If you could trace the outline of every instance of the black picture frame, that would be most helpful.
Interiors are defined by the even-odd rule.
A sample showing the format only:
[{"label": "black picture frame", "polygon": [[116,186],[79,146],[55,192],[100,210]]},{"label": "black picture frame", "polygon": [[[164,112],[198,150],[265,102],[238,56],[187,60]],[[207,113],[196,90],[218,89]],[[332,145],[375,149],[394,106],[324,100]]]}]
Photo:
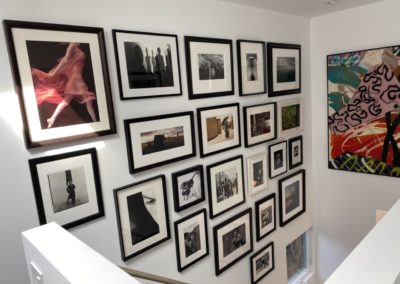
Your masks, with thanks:
[{"label": "black picture frame", "polygon": [[288,168],[287,161],[287,141],[285,140],[286,141],[281,141],[274,144],[272,144],[268,146],[268,155],[269,167],[268,165],[269,173],[269,178],[274,178],[283,174],[287,172]]},{"label": "black picture frame", "polygon": [[257,242],[261,240],[276,230],[276,195],[277,194],[273,193],[255,202],[255,214],[256,226],[255,224],[256,230],[256,238]]},{"label": "black picture frame", "polygon": [[275,267],[274,244],[273,242],[270,242],[250,257],[251,284],[255,284],[257,283],[262,279],[270,273]]},{"label": "black picture frame", "polygon": [[288,147],[289,165],[289,169],[292,169],[299,166],[303,164],[303,139],[302,135],[291,138],[291,139],[288,140]]}]

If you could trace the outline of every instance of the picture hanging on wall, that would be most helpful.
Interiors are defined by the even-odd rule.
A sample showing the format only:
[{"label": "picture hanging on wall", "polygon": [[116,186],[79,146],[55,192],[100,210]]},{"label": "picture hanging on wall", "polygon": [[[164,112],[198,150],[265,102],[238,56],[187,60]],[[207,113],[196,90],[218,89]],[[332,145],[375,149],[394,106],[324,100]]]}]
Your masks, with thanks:
[{"label": "picture hanging on wall", "polygon": [[253,255],[252,255],[250,259],[251,269],[251,282],[252,284],[256,284],[257,283],[274,269],[274,246],[273,242],[271,242],[261,249]]},{"label": "picture hanging on wall", "polygon": [[289,139],[288,143],[289,153],[288,152],[289,158],[289,169],[292,169],[303,164],[303,140],[301,135],[296,137]]},{"label": "picture hanging on wall", "polygon": [[275,192],[265,197],[255,203],[256,228],[256,240],[259,241],[271,233],[276,230],[276,203]]},{"label": "picture hanging on wall", "polygon": [[176,35],[141,32],[135,31],[113,30],[114,47],[116,59],[120,94],[120,99],[134,99],[181,95],[180,67],[179,66],[179,54]]},{"label": "picture hanging on wall", "polygon": [[247,182],[248,192],[250,196],[257,194],[261,192],[266,189],[268,185],[267,176],[267,157],[265,152],[252,156],[247,158]]},{"label": "picture hanging on wall", "polygon": [[24,129],[26,147],[31,148],[115,133],[116,129],[108,71],[103,29],[99,28],[4,20],[3,22],[16,91],[19,99]]},{"label": "picture hanging on wall", "polygon": [[328,167],[332,169],[387,176],[400,177],[400,152],[398,146],[400,134],[400,114],[399,110],[400,98],[397,94],[400,87],[400,45],[388,47],[327,55],[328,97],[328,134],[329,148]]},{"label": "picture hanging on wall", "polygon": [[302,99],[294,99],[290,100],[278,101],[278,127],[277,125],[278,131],[278,136],[283,137],[300,133],[303,129],[303,103]]},{"label": "picture hanging on wall", "polygon": [[287,163],[287,143],[286,141],[282,141],[272,145],[269,145],[268,147],[269,167],[268,165],[269,171],[269,177],[272,178],[276,177],[284,173],[286,173],[288,168]]}]

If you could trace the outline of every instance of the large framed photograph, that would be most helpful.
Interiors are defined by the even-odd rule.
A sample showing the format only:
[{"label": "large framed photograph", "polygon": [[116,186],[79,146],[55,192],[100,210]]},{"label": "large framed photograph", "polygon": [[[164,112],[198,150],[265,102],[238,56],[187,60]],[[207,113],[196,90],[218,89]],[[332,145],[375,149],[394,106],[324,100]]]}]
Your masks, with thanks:
[{"label": "large framed photograph", "polygon": [[274,269],[274,246],[273,242],[271,242],[268,244],[253,255],[252,255],[250,259],[251,273],[251,282],[252,284],[256,284],[257,283]]},{"label": "large framed photograph", "polygon": [[120,96],[121,100],[130,99],[151,98],[158,97],[182,95],[181,86],[178,45],[176,35],[120,30],[113,30],[113,36],[120,92]]},{"label": "large framed photograph", "polygon": [[221,161],[208,166],[207,167],[207,175],[208,193],[210,208],[210,218],[213,218],[222,214],[235,207],[236,207],[245,202],[243,171],[243,156],[239,155],[226,160]]},{"label": "large framed photograph", "polygon": [[124,261],[136,256],[145,251],[146,251],[171,238],[170,236],[168,210],[166,196],[165,175],[161,175],[115,189],[114,190],[114,195],[122,257]]},{"label": "large framed photograph", "polygon": [[276,102],[270,103],[243,107],[244,124],[245,142],[245,147],[249,147],[257,145],[274,139],[277,137],[276,120]]},{"label": "large framed photograph", "polygon": [[279,190],[280,226],[282,227],[286,225],[302,214],[306,211],[306,195],[305,174],[305,170],[300,170],[280,180],[279,181]]},{"label": "large framed photograph", "polygon": [[300,136],[294,137],[290,139],[289,139],[288,143],[289,153],[288,152],[289,158],[289,169],[292,169],[299,166],[303,164],[303,141],[301,134]]},{"label": "large framed photograph", "polygon": [[103,28],[87,27],[5,20],[3,21],[11,66],[14,79],[15,89],[18,94],[24,128],[25,143],[27,148],[38,147],[115,133],[116,130],[104,39],[104,33]]},{"label": "large framed photograph", "polygon": [[240,123],[239,104],[235,103],[231,104],[210,107],[198,108],[197,111],[198,126],[200,145],[200,157],[203,157],[229,150],[241,146],[240,129]]},{"label": "large framed photograph", "polygon": [[266,73],[265,50],[265,42],[260,41],[238,40],[237,43],[237,48],[239,80],[239,95],[242,96],[262,94],[266,93]]},{"label": "large framed photograph", "polygon": [[269,177],[272,178],[276,177],[282,174],[287,172],[288,167],[287,164],[287,143],[286,141],[282,141],[272,145],[269,145],[268,149],[269,163]]},{"label": "large framed photograph", "polygon": [[267,45],[268,77],[268,95],[271,97],[300,93],[301,91],[301,46],[296,44],[273,43],[269,42]]},{"label": "large framed photograph", "polygon": [[215,261],[215,267],[216,275],[218,275],[225,271],[233,265],[253,251],[252,219],[252,211],[250,207],[242,212],[215,226],[213,229]]},{"label": "large framed photograph", "polygon": [[276,202],[275,193],[273,193],[259,200],[255,204],[256,228],[256,240],[259,241],[271,233],[276,230]]},{"label": "large framed photograph", "polygon": [[185,36],[185,47],[187,70],[188,87],[189,99],[196,99],[219,96],[234,95],[233,57],[232,52],[232,40],[200,37]]},{"label": "large framed photograph", "polygon": [[41,225],[52,222],[55,222],[66,229],[71,228],[104,216],[104,211],[96,149],[90,148],[82,150],[50,156],[41,157],[29,160],[29,163],[35,196],[39,219]]},{"label": "large framed photograph", "polygon": [[206,215],[206,210],[202,209],[179,220],[174,223],[176,248],[178,271],[180,272],[209,255],[208,239]]},{"label": "large framed photograph", "polygon": [[130,173],[135,173],[163,165],[169,163],[195,156],[196,152],[194,130],[193,112],[178,113],[124,120],[128,157]]},{"label": "large framed photograph", "polygon": [[178,172],[172,173],[172,188],[174,199],[174,206],[175,212],[179,212],[183,210],[201,202],[205,200],[204,180],[203,169],[203,165],[198,165],[196,166],[182,170]]},{"label": "large framed photograph", "polygon": [[250,196],[257,194],[261,192],[266,189],[268,185],[267,176],[267,156],[265,152],[247,158],[247,182],[248,192]]},{"label": "large framed photograph", "polygon": [[278,136],[283,137],[300,133],[303,129],[303,99],[294,99],[290,100],[278,101],[278,127],[277,125],[278,131]]}]

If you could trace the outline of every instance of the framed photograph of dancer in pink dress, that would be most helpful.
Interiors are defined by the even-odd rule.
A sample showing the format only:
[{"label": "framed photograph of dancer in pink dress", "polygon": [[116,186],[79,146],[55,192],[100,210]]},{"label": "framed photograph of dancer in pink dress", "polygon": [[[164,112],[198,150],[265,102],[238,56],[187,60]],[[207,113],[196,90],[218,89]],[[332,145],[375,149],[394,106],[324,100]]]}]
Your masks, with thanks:
[{"label": "framed photograph of dancer in pink dress", "polygon": [[75,26],[5,20],[3,22],[16,91],[18,95],[24,127],[25,142],[27,148],[38,147],[115,133],[116,129],[113,108],[104,40],[104,32],[102,28]]}]

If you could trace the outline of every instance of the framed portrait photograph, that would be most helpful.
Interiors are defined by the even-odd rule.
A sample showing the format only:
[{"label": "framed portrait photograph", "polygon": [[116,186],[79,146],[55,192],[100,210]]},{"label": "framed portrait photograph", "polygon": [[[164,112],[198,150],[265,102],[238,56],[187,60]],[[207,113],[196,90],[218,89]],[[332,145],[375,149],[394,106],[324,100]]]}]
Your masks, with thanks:
[{"label": "framed portrait photograph", "polygon": [[209,253],[207,228],[206,213],[206,209],[202,209],[179,220],[174,223],[176,248],[178,271],[180,272],[186,269],[195,263],[206,257]]},{"label": "framed portrait photograph", "polygon": [[276,197],[275,192],[255,202],[255,206],[256,226],[256,240],[259,241],[271,233],[276,230]]},{"label": "framed portrait photograph", "polygon": [[265,50],[265,42],[261,41],[238,40],[237,43],[238,68],[239,76],[239,95],[242,96],[262,94],[266,93],[266,73]]},{"label": "framed portrait photograph", "polygon": [[226,160],[221,161],[208,166],[207,167],[207,175],[208,193],[210,212],[210,217],[211,219],[224,213],[236,207],[245,202],[243,171],[243,156],[239,155]]},{"label": "framed portrait photograph", "polygon": [[288,143],[289,153],[288,152],[289,158],[289,169],[292,169],[299,166],[303,164],[303,142],[301,134],[300,136],[294,137],[290,139],[289,139]]},{"label": "framed portrait photograph", "polygon": [[268,185],[267,176],[267,157],[266,153],[261,153],[247,158],[247,182],[248,192],[250,196],[257,194],[261,192],[266,189]]},{"label": "framed portrait photograph", "polygon": [[27,148],[38,147],[115,133],[116,130],[104,39],[104,32],[102,28],[4,20],[3,22],[15,88],[18,95],[24,128],[25,143]]},{"label": "framed portrait photograph", "polygon": [[297,44],[271,43],[270,41],[267,45],[268,77],[268,96],[271,97],[300,93],[301,91],[301,46]]},{"label": "framed portrait photograph", "polygon": [[40,225],[52,222],[55,222],[66,229],[71,228],[104,216],[104,211],[96,148],[91,148],[82,150],[37,158],[29,160],[31,175],[35,196]]},{"label": "framed portrait photograph", "polygon": [[287,143],[286,141],[282,141],[272,145],[269,145],[268,149],[269,163],[269,177],[272,178],[276,177],[282,174],[287,172],[288,167],[287,166]]},{"label": "framed portrait photograph", "polygon": [[125,261],[138,255],[156,246],[170,238],[169,221],[166,194],[165,175],[160,175],[142,181],[114,189],[114,195],[122,258]]},{"label": "framed portrait photograph", "polygon": [[251,283],[254,284],[258,283],[259,281],[271,272],[274,268],[274,246],[273,242],[271,242],[251,256],[250,260],[251,272]]},{"label": "framed portrait photograph", "polygon": [[200,144],[200,157],[204,157],[232,149],[241,146],[240,129],[240,123],[239,104],[237,103],[224,105],[200,108],[197,109],[198,128]]},{"label": "framed portrait photograph", "polygon": [[264,104],[243,107],[245,141],[245,147],[249,147],[257,145],[274,139],[277,137],[276,120],[276,102]]},{"label": "framed portrait photograph", "polygon": [[278,131],[278,137],[285,137],[289,135],[293,135],[298,133],[303,130],[303,99],[293,99],[291,100],[278,101],[278,112],[277,110],[278,116],[278,127],[277,125]]},{"label": "framed portrait photograph", "polygon": [[121,100],[130,99],[152,98],[157,97],[182,95],[181,87],[179,57],[177,39],[177,35],[120,30],[113,30],[114,48],[115,52]]},{"label": "framed portrait photograph", "polygon": [[179,212],[183,210],[201,202],[205,200],[204,180],[203,169],[203,165],[198,165],[196,166],[182,170],[178,172],[172,173],[172,188],[174,199],[174,206],[175,212]]},{"label": "framed portrait photograph", "polygon": [[302,214],[306,211],[306,195],[305,174],[305,170],[300,170],[280,180],[279,181],[279,190],[280,226],[282,227],[286,225]]},{"label": "framed portrait photograph", "polygon": [[129,167],[130,173],[135,173],[191,157],[196,156],[196,151],[194,131],[194,123],[193,112],[178,113],[147,117],[130,119],[124,120]]},{"label": "framed portrait photograph", "polygon": [[252,211],[250,207],[240,213],[217,225],[213,229],[215,264],[216,275],[218,275],[225,271],[233,265],[253,251],[252,219]]},{"label": "framed portrait photograph", "polygon": [[196,99],[219,96],[234,95],[233,57],[232,52],[232,40],[225,39],[207,38],[202,37],[184,36],[187,69],[188,89],[189,99]]}]

